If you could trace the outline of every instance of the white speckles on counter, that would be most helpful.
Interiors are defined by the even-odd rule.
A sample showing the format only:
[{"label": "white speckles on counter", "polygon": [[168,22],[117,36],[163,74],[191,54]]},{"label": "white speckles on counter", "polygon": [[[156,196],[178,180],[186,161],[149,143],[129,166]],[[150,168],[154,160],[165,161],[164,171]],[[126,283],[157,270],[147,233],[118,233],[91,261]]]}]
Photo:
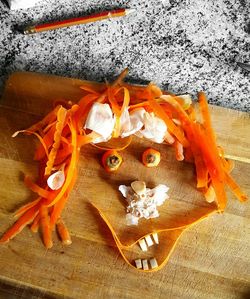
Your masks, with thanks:
[{"label": "white speckles on counter", "polygon": [[[246,0],[212,0],[208,1],[198,0],[136,0],[126,1],[118,0],[114,1],[104,0],[47,0],[41,1],[42,5],[24,10],[9,11],[4,4],[0,2],[0,84],[2,88],[9,74],[17,70],[44,72],[65,76],[94,80],[111,79],[127,66],[130,68],[128,79],[138,82],[144,82],[153,81],[162,87],[167,88],[176,93],[190,93],[195,97],[197,91],[202,89],[208,94],[210,103],[246,111],[250,111],[249,87],[250,73],[237,67],[235,61],[250,62],[250,32],[249,28],[250,2]],[[15,30],[16,24],[20,27],[94,13],[123,7],[136,9],[135,13],[122,18],[117,18],[100,22],[77,26],[26,36]]]}]

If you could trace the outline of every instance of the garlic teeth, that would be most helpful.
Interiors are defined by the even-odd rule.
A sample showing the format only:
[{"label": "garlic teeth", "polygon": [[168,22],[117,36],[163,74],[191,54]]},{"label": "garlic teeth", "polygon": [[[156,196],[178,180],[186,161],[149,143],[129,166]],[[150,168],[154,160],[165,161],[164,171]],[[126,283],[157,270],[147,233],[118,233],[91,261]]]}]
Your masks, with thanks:
[{"label": "garlic teeth", "polygon": [[158,267],[158,264],[156,259],[155,258],[151,258],[149,261],[150,263],[151,269],[154,269]]},{"label": "garlic teeth", "polygon": [[140,259],[136,259],[135,262],[136,268],[138,269],[142,269],[142,260]]},{"label": "garlic teeth", "polygon": [[153,233],[152,235],[153,239],[156,244],[159,244],[158,234],[157,233]]},{"label": "garlic teeth", "polygon": [[142,262],[143,271],[144,270],[148,270],[149,268],[147,259],[143,259]]},{"label": "garlic teeth", "polygon": [[141,248],[142,251],[147,251],[147,245],[145,241],[145,239],[141,239],[140,241],[139,239],[139,244]]},{"label": "garlic teeth", "polygon": [[147,235],[145,238],[148,248],[149,247],[153,245],[154,245],[154,244],[150,235]]}]

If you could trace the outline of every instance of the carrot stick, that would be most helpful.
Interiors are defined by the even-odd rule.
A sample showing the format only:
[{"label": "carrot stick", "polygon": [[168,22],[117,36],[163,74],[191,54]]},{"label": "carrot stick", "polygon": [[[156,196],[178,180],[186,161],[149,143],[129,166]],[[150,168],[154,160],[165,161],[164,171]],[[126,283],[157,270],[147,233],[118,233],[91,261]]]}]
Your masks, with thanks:
[{"label": "carrot stick", "polygon": [[71,238],[67,228],[61,218],[59,218],[56,224],[57,231],[64,245],[68,245],[72,244]]},{"label": "carrot stick", "polygon": [[31,202],[26,204],[19,209],[14,213],[14,217],[19,217],[28,210],[36,205],[37,205],[37,204],[41,199],[41,197],[38,197],[37,199]]},{"label": "carrot stick", "polygon": [[32,225],[30,227],[31,231],[35,233],[38,231],[40,219],[40,214],[38,213],[34,219]]},{"label": "carrot stick", "polygon": [[227,201],[225,190],[224,182],[225,178],[225,174],[221,164],[221,161],[219,156],[215,149],[214,150],[215,146],[211,143],[211,139],[209,140],[207,135],[198,123],[194,123],[193,126],[195,129],[195,135],[198,143],[202,152],[205,163],[212,180],[212,185],[215,191],[217,200],[217,204],[220,211],[223,211],[226,205]]},{"label": "carrot stick", "polygon": [[52,247],[53,245],[52,239],[51,236],[51,230],[49,217],[48,212],[48,207],[44,205],[43,204],[40,208],[39,212],[40,214],[40,220],[42,232],[43,241],[46,248],[48,249]]},{"label": "carrot stick", "polygon": [[183,147],[181,143],[177,140],[173,143],[175,149],[175,153],[177,161],[181,161],[184,160],[183,149]]},{"label": "carrot stick", "polygon": [[31,190],[36,193],[41,197],[48,199],[49,199],[53,198],[53,194],[54,195],[57,193],[54,191],[49,191],[42,188],[36,184],[31,180],[29,176],[26,175],[24,181],[25,185]]},{"label": "carrot stick", "polygon": [[227,185],[228,185],[234,194],[238,199],[239,201],[243,202],[247,200],[248,199],[246,194],[244,194],[241,190],[239,186],[228,173],[225,173],[226,179],[225,177],[226,181]]},{"label": "carrot stick", "polygon": [[68,193],[67,191],[57,203],[53,206],[53,210],[51,214],[50,223],[51,227],[53,228],[59,218],[66,203],[68,198]]},{"label": "carrot stick", "polygon": [[203,118],[203,122],[205,129],[213,142],[215,143],[215,139],[216,140],[214,132],[212,128],[211,119],[209,111],[208,104],[206,96],[204,92],[199,92],[198,95],[198,100],[200,107],[201,113]]},{"label": "carrot stick", "polygon": [[15,237],[19,232],[21,232],[26,225],[33,221],[33,220],[36,216],[38,212],[39,207],[35,206],[28,210],[15,222],[11,228],[4,233],[0,240],[0,243],[6,243],[11,239]]}]

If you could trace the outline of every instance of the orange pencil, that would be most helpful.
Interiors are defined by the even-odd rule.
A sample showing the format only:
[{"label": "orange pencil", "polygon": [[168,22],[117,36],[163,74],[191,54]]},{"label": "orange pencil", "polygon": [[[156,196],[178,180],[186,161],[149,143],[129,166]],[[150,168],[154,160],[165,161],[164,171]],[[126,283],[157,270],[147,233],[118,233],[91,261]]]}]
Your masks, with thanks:
[{"label": "orange pencil", "polygon": [[123,9],[119,9],[111,11],[107,11],[90,15],[89,16],[79,17],[69,19],[61,21],[53,22],[45,24],[37,25],[28,27],[24,30],[24,34],[31,34],[50,30],[54,30],[60,28],[66,27],[93,22],[99,21],[112,18],[125,16],[134,11],[134,9],[127,9],[121,8]]}]

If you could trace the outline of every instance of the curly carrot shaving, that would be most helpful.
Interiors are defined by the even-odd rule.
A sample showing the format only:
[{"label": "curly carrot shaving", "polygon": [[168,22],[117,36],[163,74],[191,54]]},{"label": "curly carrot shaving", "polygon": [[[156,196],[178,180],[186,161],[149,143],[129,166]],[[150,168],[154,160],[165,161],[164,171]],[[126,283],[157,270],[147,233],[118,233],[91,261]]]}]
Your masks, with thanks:
[{"label": "curly carrot shaving", "polygon": [[61,138],[61,134],[64,126],[65,119],[67,114],[67,110],[61,106],[58,111],[57,115],[57,119],[56,128],[54,135],[54,142],[51,151],[50,151],[48,159],[45,170],[45,176],[50,175],[53,167],[54,161],[56,157],[57,152],[60,145]]},{"label": "curly carrot shaving", "polygon": [[63,186],[60,190],[58,194],[51,200],[47,200],[46,203],[46,205],[51,206],[53,206],[64,194],[68,188],[74,176],[75,171],[76,169],[76,165],[78,160],[79,150],[77,143],[77,139],[76,128],[71,118],[70,117],[68,124],[69,127],[71,132],[71,142],[73,149],[69,167],[68,170],[67,176],[65,182]]},{"label": "curly carrot shaving", "polygon": [[20,130],[22,131],[18,131],[13,134],[12,137],[15,137],[20,133],[32,134],[36,136],[38,138],[42,145],[44,149],[45,153],[47,157],[49,156],[47,146],[43,140],[43,138],[37,133],[32,131],[26,130]]},{"label": "curly carrot shaving", "polygon": [[37,148],[35,152],[34,159],[38,161],[44,158],[46,154],[47,158],[49,157],[49,150],[53,143],[54,134],[55,130],[55,123],[54,125],[50,127],[50,128],[43,137],[42,140],[43,141]]},{"label": "curly carrot shaving", "polygon": [[53,110],[46,115],[42,120],[28,128],[26,131],[35,132],[36,132],[42,129],[46,126],[52,123],[56,120],[57,113],[60,107],[61,106],[58,106],[53,109],[55,110]]}]

